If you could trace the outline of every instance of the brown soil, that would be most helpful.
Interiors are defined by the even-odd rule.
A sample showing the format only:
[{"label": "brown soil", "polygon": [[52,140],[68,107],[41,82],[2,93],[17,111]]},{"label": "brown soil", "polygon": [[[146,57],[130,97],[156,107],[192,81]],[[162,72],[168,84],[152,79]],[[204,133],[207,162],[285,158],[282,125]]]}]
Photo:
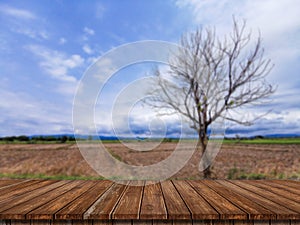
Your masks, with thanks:
[{"label": "brown soil", "polygon": [[[87,163],[83,158],[75,144],[19,144],[21,145],[14,144],[10,145],[0,145],[0,173],[17,174],[35,174],[56,175],[99,176]],[[230,171],[234,170],[238,173],[251,174],[249,173],[262,174],[266,174],[268,178],[278,178],[279,175],[283,175],[288,178],[294,174],[300,174],[300,145],[264,145],[228,144],[223,145],[212,166],[213,178],[217,178],[222,179],[227,178]],[[176,146],[176,143],[162,143],[155,149],[151,151],[138,151],[130,150],[121,144],[113,143],[111,144],[105,144],[106,148],[117,158],[128,164],[135,165],[148,165],[159,162],[169,156]],[[201,178],[202,174],[198,172],[197,167],[199,162],[200,152],[198,151],[186,166],[172,178],[190,179],[191,178]]]}]

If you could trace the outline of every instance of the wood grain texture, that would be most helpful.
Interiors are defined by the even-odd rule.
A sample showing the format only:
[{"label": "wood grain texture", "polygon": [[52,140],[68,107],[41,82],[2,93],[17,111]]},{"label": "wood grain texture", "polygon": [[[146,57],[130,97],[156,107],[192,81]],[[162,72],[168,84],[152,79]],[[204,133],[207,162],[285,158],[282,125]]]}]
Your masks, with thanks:
[{"label": "wood grain texture", "polygon": [[294,201],[287,198],[274,193],[270,191],[259,187],[254,183],[250,181],[235,181],[234,183],[238,185],[259,195],[264,198],[266,198],[278,204],[286,207],[300,214],[300,202]]},{"label": "wood grain texture", "polygon": [[180,194],[185,203],[189,209],[192,215],[192,219],[219,219],[219,215],[216,211],[216,210],[212,208],[210,204],[201,196],[194,190],[190,184],[184,181],[173,181],[174,184],[177,190]]},{"label": "wood grain texture", "polygon": [[15,185],[21,182],[24,182],[24,180],[0,180],[0,189],[6,186],[10,186]]},{"label": "wood grain texture", "polygon": [[270,221],[268,220],[256,220],[252,222],[254,223],[252,224],[257,225],[270,225]]},{"label": "wood grain texture", "polygon": [[253,220],[235,220],[234,223],[234,225],[253,225],[254,221],[253,223]]},{"label": "wood grain texture", "polygon": [[31,225],[51,225],[51,222],[53,221],[49,220],[31,220]]},{"label": "wood grain texture", "polygon": [[112,215],[112,219],[139,219],[140,208],[142,200],[143,194],[144,186],[132,186],[129,184],[127,188],[125,190],[119,201],[118,205],[116,207]]},{"label": "wood grain texture", "polygon": [[30,225],[30,220],[11,220],[10,223],[10,225]]},{"label": "wood grain texture", "polygon": [[213,225],[213,221],[211,220],[193,220],[193,225]]},{"label": "wood grain texture", "polygon": [[118,184],[114,184],[96,201],[95,201],[94,205],[91,206],[83,216],[84,219],[111,219],[112,216],[111,216],[114,209],[118,203],[120,198],[122,195],[127,186],[119,184]]},{"label": "wood grain texture", "polygon": [[110,220],[90,220],[92,221],[92,225],[113,225],[113,222]]},{"label": "wood grain texture", "polygon": [[25,181],[14,184],[7,185],[1,188],[0,191],[0,196],[1,196],[5,197],[8,193],[9,194],[14,191],[19,190],[32,185],[39,182],[40,181],[34,180],[28,180],[26,181]]},{"label": "wood grain texture", "polygon": [[105,181],[101,182],[96,182],[93,187],[81,195],[73,201],[55,213],[55,219],[73,219],[77,220],[86,219],[90,219],[88,218],[84,218],[84,214],[97,200],[100,196],[102,196],[105,191],[112,185],[112,181]]},{"label": "wood grain texture", "polygon": [[[38,197],[50,191],[57,190],[61,187],[71,182],[69,181],[59,181],[45,187],[39,189],[33,192],[23,194],[12,199],[11,198],[4,200],[0,202],[0,218],[6,219],[10,219],[10,216],[5,214],[4,211],[15,207],[23,203],[34,199],[34,200]],[[19,216],[15,215],[12,211],[12,217],[15,217],[19,218]],[[23,215],[22,218],[25,218],[25,215]]]},{"label": "wood grain texture", "polygon": [[291,221],[291,225],[300,225],[300,220],[291,220],[290,223]]},{"label": "wood grain texture", "polygon": [[275,214],[277,219],[296,219],[300,217],[299,213],[297,213],[285,207],[274,202],[255,193],[236,185],[234,181],[224,181],[222,184],[226,187],[227,187],[242,195],[252,201],[264,207]]},{"label": "wood grain texture", "polygon": [[50,224],[53,225],[72,225],[72,220],[55,220]]},{"label": "wood grain texture", "polygon": [[5,200],[8,201],[9,199],[14,200],[12,199],[23,194],[28,193],[32,191],[34,191],[45,186],[50,186],[48,185],[52,184],[56,182],[52,180],[47,180],[43,181],[39,181],[32,183],[23,183],[27,185],[20,187],[19,185],[17,189],[11,188],[9,186],[9,190],[8,193],[1,195],[0,196],[0,202]]},{"label": "wood grain texture", "polygon": [[252,201],[245,197],[240,194],[237,193],[233,190],[229,188],[224,185],[224,181],[210,181],[205,183],[212,189],[230,201],[235,205],[247,213],[249,217],[249,219],[261,219],[259,220],[268,219],[276,219],[276,215],[271,211],[253,201]]},{"label": "wood grain texture", "polygon": [[1,211],[1,215],[5,214],[7,218],[16,219],[26,219],[26,214],[38,207],[58,197],[62,194],[77,186],[82,181],[74,181],[72,182],[66,183],[66,184],[57,189],[55,189],[31,199],[25,202],[24,202],[2,212]]},{"label": "wood grain texture", "polygon": [[298,202],[300,202],[300,194],[296,194],[290,191],[282,189],[277,187],[273,187],[272,185],[268,185],[261,182],[249,181],[249,183],[255,186],[271,192],[277,195],[281,196],[285,198],[287,198],[293,201],[296,200]]},{"label": "wood grain texture", "polygon": [[300,216],[299,182],[293,181],[230,181],[224,180],[182,181],[167,181],[155,183],[138,181],[139,187],[134,182],[123,185],[107,181],[71,181],[29,180],[14,182],[0,181],[0,207],[0,225],[24,224],[33,225],[48,225],[61,224],[76,225],[80,224],[87,225],[139,224],[143,225],[148,224],[179,224],[192,225],[201,224],[260,225],[271,224],[294,225],[299,224]]},{"label": "wood grain texture", "polygon": [[86,192],[94,185],[95,185],[95,182],[91,182],[81,181],[77,186],[66,192],[62,194],[57,198],[50,201],[34,210],[33,210],[26,215],[26,218],[31,219],[54,219],[54,214],[62,208],[67,205],[71,202],[77,197]]},{"label": "wood grain texture", "polygon": [[240,220],[249,218],[248,217],[248,215],[243,211],[228,200],[210,188],[209,186],[205,185],[206,181],[203,181],[203,183],[199,181],[189,181],[189,182],[198,193],[217,211],[220,215],[220,219],[226,220],[231,219],[240,219]]},{"label": "wood grain texture", "polygon": [[171,181],[165,181],[161,183],[162,190],[164,197],[166,206],[168,213],[168,219],[191,219],[191,214],[185,203],[182,199],[180,195]]},{"label": "wood grain texture", "polygon": [[271,187],[274,187],[288,191],[295,194],[300,195],[300,185],[296,188],[297,187],[292,187],[288,185],[286,185],[284,181],[278,180],[262,180],[258,183],[262,183],[267,185]]},{"label": "wood grain texture", "polygon": [[140,219],[167,219],[167,213],[166,209],[163,195],[161,187],[159,183],[154,184],[150,184],[146,182],[146,186],[144,188],[143,198],[142,201],[140,213]]},{"label": "wood grain texture", "polygon": [[153,225],[172,225],[172,220],[153,220]]}]

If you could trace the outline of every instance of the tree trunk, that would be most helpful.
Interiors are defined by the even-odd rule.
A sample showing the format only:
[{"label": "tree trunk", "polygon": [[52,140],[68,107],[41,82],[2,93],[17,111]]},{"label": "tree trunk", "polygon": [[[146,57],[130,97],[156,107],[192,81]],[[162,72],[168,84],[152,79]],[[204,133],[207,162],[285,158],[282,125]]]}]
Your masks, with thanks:
[{"label": "tree trunk", "polygon": [[[205,153],[208,142],[208,139],[206,134],[199,134],[198,147],[199,148],[201,148],[201,157],[204,157],[204,153]],[[210,179],[211,177],[211,166],[209,165],[208,167],[203,170],[203,178],[206,179]]]},{"label": "tree trunk", "polygon": [[210,165],[203,171],[203,175],[204,179],[211,179],[211,166]]}]

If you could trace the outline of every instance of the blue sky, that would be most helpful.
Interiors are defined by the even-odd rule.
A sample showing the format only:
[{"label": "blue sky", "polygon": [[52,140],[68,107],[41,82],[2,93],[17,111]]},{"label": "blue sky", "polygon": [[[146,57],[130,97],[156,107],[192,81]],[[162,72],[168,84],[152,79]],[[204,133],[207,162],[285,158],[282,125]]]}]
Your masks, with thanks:
[{"label": "blue sky", "polygon": [[[132,42],[146,40],[160,40],[178,43],[182,33],[193,30],[197,27],[214,25],[221,35],[229,31],[232,23],[232,14],[239,19],[246,19],[248,27],[252,28],[254,35],[260,29],[267,57],[272,59],[275,66],[269,77],[269,81],[278,85],[278,90],[272,98],[273,103],[248,110],[250,118],[253,114],[272,109],[271,113],[265,116],[253,126],[244,128],[239,126],[230,127],[249,134],[290,133],[300,134],[300,73],[300,2],[296,0],[181,0],[171,0],[167,1],[155,0],[149,1],[145,0],[81,1],[69,1],[65,0],[47,1],[30,0],[26,1],[2,0],[0,6],[0,136],[17,135],[72,133],[72,105],[74,96],[78,83],[86,70],[95,60],[106,52],[120,45]],[[136,76],[141,77],[146,67],[148,69],[153,65],[140,65],[123,71],[129,79],[115,79],[111,82],[114,87],[107,88],[106,95],[111,95]],[[150,116],[137,110],[133,114],[133,124],[140,135],[149,120]],[[105,134],[111,134],[111,124],[107,115],[102,115],[97,125],[98,129]],[[165,122],[172,128],[172,119]],[[154,121],[153,126],[160,123]]]}]

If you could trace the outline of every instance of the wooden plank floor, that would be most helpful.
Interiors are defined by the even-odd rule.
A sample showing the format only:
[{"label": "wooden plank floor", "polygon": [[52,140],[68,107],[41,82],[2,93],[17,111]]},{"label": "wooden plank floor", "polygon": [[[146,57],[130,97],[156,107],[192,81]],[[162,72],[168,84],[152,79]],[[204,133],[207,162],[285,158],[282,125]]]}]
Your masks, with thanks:
[{"label": "wooden plank floor", "polygon": [[[149,181],[130,181],[126,186],[108,181],[64,181],[42,180],[0,180],[0,224],[56,224],[161,224],[283,224],[300,224],[300,181],[282,181],[278,180],[250,181],[210,180],[192,181],[166,181],[158,183],[153,183]],[[139,182],[140,186],[135,186],[134,182]]]}]

